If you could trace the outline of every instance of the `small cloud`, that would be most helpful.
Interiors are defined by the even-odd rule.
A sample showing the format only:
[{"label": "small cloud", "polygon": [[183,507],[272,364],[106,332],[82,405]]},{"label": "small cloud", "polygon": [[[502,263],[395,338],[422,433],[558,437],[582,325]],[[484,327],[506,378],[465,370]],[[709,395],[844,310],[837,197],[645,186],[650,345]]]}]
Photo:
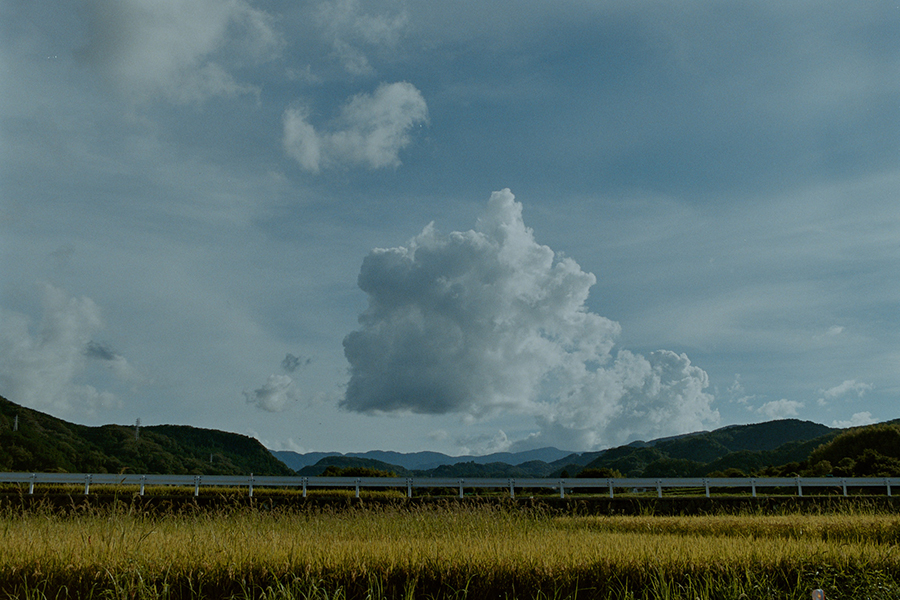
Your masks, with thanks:
[{"label": "small cloud", "polygon": [[302,168],[314,173],[323,168],[340,165],[364,165],[372,169],[400,166],[399,152],[412,143],[411,128],[427,122],[427,106],[420,92],[409,82],[381,84],[373,94],[361,94],[353,97],[342,109],[339,117],[329,130],[319,132],[309,121],[309,111],[303,106],[286,109],[283,118],[283,143],[286,153],[297,161]]},{"label": "small cloud", "polygon": [[286,110],[283,117],[283,129],[284,133],[283,144],[286,152],[304,169],[314,173],[319,171],[322,160],[322,153],[319,135],[312,125],[308,123],[308,109],[300,106]]},{"label": "small cloud", "polygon": [[799,412],[804,406],[803,402],[782,399],[780,400],[767,402],[757,409],[757,412],[772,420],[799,416]]},{"label": "small cloud", "polygon": [[253,7],[244,0],[221,2],[217,0],[168,0],[164,2],[145,2],[137,0],[90,0],[87,5],[88,40],[81,56],[113,85],[134,99],[163,98],[180,103],[199,102],[211,97],[256,92],[255,88],[237,82],[229,71],[235,55],[243,60],[256,62],[273,58],[280,49],[281,42],[270,15]]},{"label": "small cloud", "polygon": [[84,355],[91,360],[101,361],[118,379],[123,381],[140,382],[143,378],[128,362],[124,357],[109,346],[103,343],[92,340],[85,345]]},{"label": "small cloud", "polygon": [[136,375],[123,357],[104,344],[93,341],[93,337],[103,326],[99,307],[88,297],[70,297],[65,291],[48,284],[42,284],[40,288],[42,304],[41,322],[35,324],[25,315],[0,309],[0,320],[4,324],[0,329],[0,388],[7,397],[23,405],[40,410],[51,410],[64,415],[92,413],[99,409],[114,408],[122,405],[113,393],[80,383],[87,369],[89,360],[100,360],[121,379],[134,379]]},{"label": "small cloud", "polygon": [[293,438],[287,438],[289,439],[273,444],[275,445],[266,447],[275,450],[281,450],[292,451],[301,454],[309,452],[310,450],[299,443]]},{"label": "small cloud", "polygon": [[311,67],[308,63],[304,68],[287,68],[285,71],[285,76],[292,81],[299,81],[308,84],[317,84],[321,83],[321,78],[314,74]]},{"label": "small cloud", "polygon": [[403,11],[392,14],[372,14],[361,11],[359,0],[336,0],[320,4],[315,20],[329,37],[336,56],[350,75],[363,76],[375,74],[375,70],[371,65],[363,49],[391,48],[397,45],[408,22],[407,14]]},{"label": "small cloud", "polygon": [[113,393],[106,391],[97,390],[94,386],[86,385],[78,385],[73,387],[72,393],[75,398],[78,405],[86,407],[88,411],[93,412],[99,409],[110,409],[121,408],[123,405],[122,401]]},{"label": "small cloud", "polygon": [[872,417],[871,413],[866,411],[867,412],[862,412],[854,413],[850,419],[845,421],[832,421],[832,427],[844,429],[845,428],[855,427],[873,424],[877,421]]},{"label": "small cloud", "polygon": [[450,434],[446,430],[442,429],[438,429],[433,431],[428,434],[428,438],[436,442],[442,442],[446,441],[450,439]]},{"label": "small cloud", "polygon": [[840,338],[845,335],[846,329],[844,326],[838,325],[833,325],[821,333],[814,334],[813,339],[819,342],[830,344],[839,343]]},{"label": "small cloud", "polygon": [[743,395],[744,391],[745,391],[740,379],[741,379],[741,375],[739,374],[735,374],[733,382],[728,389],[729,394],[735,397]]},{"label": "small cloud", "polygon": [[268,412],[282,412],[299,399],[299,395],[293,385],[293,381],[289,376],[272,374],[264,385],[252,392],[243,391],[247,403],[255,405],[259,408]]},{"label": "small cloud", "polygon": [[745,389],[741,381],[741,374],[736,374],[733,382],[729,387],[727,391],[733,402],[744,406],[748,406],[749,402],[755,398],[755,395],[749,395],[745,394]]},{"label": "small cloud", "polygon": [[287,372],[292,373],[304,366],[309,365],[312,361],[312,359],[294,355],[290,353],[287,353],[280,366]]},{"label": "small cloud", "polygon": [[512,444],[505,432],[500,430],[495,434],[482,434],[458,439],[457,444],[462,455],[470,455],[481,456],[498,452],[503,452],[508,450]]},{"label": "small cloud", "polygon": [[846,380],[840,384],[826,390],[821,391],[824,399],[835,399],[850,394],[854,394],[860,398],[868,391],[872,390],[874,385],[861,382],[855,380]]},{"label": "small cloud", "polygon": [[301,445],[291,437],[285,440],[275,440],[269,439],[259,434],[260,433],[251,427],[244,432],[249,436],[257,440],[267,449],[271,451],[290,451],[302,454],[312,451]]},{"label": "small cloud", "polygon": [[114,352],[110,347],[100,342],[92,340],[88,342],[85,348],[84,353],[88,358],[105,361],[114,361],[119,355]]},{"label": "small cloud", "polygon": [[838,343],[841,343],[841,339],[846,335],[846,327],[839,325],[833,325],[823,332],[814,334],[812,339],[820,343],[831,345]]}]

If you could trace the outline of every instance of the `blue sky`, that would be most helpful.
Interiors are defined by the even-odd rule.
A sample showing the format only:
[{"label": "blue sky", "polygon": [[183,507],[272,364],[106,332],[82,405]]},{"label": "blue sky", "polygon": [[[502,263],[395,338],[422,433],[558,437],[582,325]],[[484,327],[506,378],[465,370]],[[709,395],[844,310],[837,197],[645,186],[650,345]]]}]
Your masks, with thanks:
[{"label": "blue sky", "polygon": [[517,2],[117,0],[71,2],[0,0],[0,319],[0,395],[78,423],[180,423],[252,434],[271,448],[303,451],[430,450],[461,454],[546,446],[582,451],[689,431],[793,416],[839,427],[895,419],[900,385],[900,10],[894,2]]}]

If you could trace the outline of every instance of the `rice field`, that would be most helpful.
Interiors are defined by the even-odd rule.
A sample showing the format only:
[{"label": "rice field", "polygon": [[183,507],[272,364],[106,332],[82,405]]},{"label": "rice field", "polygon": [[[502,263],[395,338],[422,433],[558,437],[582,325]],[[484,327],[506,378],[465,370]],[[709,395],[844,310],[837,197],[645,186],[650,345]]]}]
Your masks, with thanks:
[{"label": "rice field", "polygon": [[373,600],[425,598],[574,599],[807,599],[814,588],[824,589],[826,599],[900,599],[900,516],[891,512],[847,509],[832,514],[665,516],[562,516],[540,509],[501,503],[416,505],[401,503],[376,507],[265,509],[244,507],[181,510],[150,514],[135,504],[119,503],[107,508],[76,507],[64,513],[47,508],[8,508],[0,513],[0,597],[33,599],[104,598]]}]

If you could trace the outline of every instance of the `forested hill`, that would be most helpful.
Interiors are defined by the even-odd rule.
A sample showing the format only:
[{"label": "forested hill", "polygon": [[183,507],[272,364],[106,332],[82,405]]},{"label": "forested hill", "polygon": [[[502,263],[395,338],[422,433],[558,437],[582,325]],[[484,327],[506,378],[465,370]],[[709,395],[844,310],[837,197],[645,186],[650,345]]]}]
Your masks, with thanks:
[{"label": "forested hill", "polygon": [[293,471],[276,458],[254,438],[237,434],[184,426],[166,425],[141,427],[137,433],[134,426],[110,425],[91,427],[73,424],[16,404],[0,396],[0,471],[43,472],[117,473],[123,472],[154,474],[265,475],[293,475]]},{"label": "forested hill", "polygon": [[797,420],[785,420],[741,426],[733,426],[707,433],[691,435],[649,444],[624,446],[606,451],[583,468],[578,465],[571,465],[570,472],[595,476],[602,472],[606,476],[655,477],[745,476],[750,475],[785,477],[803,476],[810,477],[834,476],[849,477],[900,476],[900,420],[842,430]]},{"label": "forested hill", "polygon": [[702,432],[647,442],[639,442],[607,450],[587,464],[588,468],[609,468],[632,477],[682,477],[703,476],[728,469],[736,469],[746,473],[766,467],[805,460],[816,447],[828,442],[842,431],[816,423],[794,419],[785,419],[754,424],[729,426],[709,432]]}]

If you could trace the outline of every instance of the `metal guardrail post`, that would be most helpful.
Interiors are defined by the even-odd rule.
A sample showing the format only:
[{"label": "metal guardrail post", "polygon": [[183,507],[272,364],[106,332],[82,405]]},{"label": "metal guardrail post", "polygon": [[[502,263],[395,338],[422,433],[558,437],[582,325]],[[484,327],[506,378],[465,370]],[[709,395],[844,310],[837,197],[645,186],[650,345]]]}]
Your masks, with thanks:
[{"label": "metal guardrail post", "polygon": [[662,498],[662,484],[661,480],[657,480],[656,484],[657,490],[657,496],[658,498]]},{"label": "metal guardrail post", "polygon": [[848,496],[847,486],[846,481],[846,479],[842,479],[841,481],[843,496],[846,497]]},{"label": "metal guardrail post", "polygon": [[459,498],[464,498],[464,488],[463,486],[464,482],[463,478],[458,481],[459,487]]},{"label": "metal guardrail post", "polygon": [[802,480],[800,477],[796,477],[796,482],[798,490],[798,496],[803,498]]},{"label": "metal guardrail post", "polygon": [[29,495],[33,495],[34,491],[36,476],[36,474],[32,473],[30,477],[29,490]]},{"label": "metal guardrail post", "polygon": [[607,481],[609,493],[609,498],[614,498],[614,490],[613,481],[610,477]]},{"label": "metal guardrail post", "polygon": [[706,479],[704,479],[705,494],[707,498],[710,498],[710,490],[709,481]]},{"label": "metal guardrail post", "polygon": [[412,498],[412,493],[413,483],[411,478],[407,478],[407,496],[408,498]]},{"label": "metal guardrail post", "polygon": [[195,487],[194,492],[194,496],[197,497],[199,496],[199,493],[201,477],[200,475],[195,475],[194,480]]},{"label": "metal guardrail post", "polygon": [[514,479],[509,479],[510,496],[511,500],[515,498],[515,483]]},{"label": "metal guardrail post", "polygon": [[357,478],[355,482],[355,497],[358,498],[360,497],[360,479]]},{"label": "metal guardrail post", "polygon": [[304,476],[302,479],[302,497],[305,498],[307,497],[307,485],[308,479]]},{"label": "metal guardrail post", "polygon": [[564,483],[561,479],[559,482],[560,499],[561,498],[565,498]]},{"label": "metal guardrail post", "polygon": [[755,498],[757,497],[756,486],[756,480],[753,478],[750,479],[751,487],[752,497]]},{"label": "metal guardrail post", "polygon": [[88,474],[85,477],[85,481],[84,494],[86,497],[89,493],[89,488],[91,480],[91,476],[92,475]]},{"label": "metal guardrail post", "polygon": [[885,479],[886,488],[887,492],[887,496],[890,497],[892,496],[891,489],[891,484],[889,479]]},{"label": "metal guardrail post", "polygon": [[146,475],[141,475],[139,495],[144,497],[145,491]]},{"label": "metal guardrail post", "polygon": [[253,475],[251,472],[249,479],[249,497],[252,498],[253,496],[253,482],[254,480]]}]

